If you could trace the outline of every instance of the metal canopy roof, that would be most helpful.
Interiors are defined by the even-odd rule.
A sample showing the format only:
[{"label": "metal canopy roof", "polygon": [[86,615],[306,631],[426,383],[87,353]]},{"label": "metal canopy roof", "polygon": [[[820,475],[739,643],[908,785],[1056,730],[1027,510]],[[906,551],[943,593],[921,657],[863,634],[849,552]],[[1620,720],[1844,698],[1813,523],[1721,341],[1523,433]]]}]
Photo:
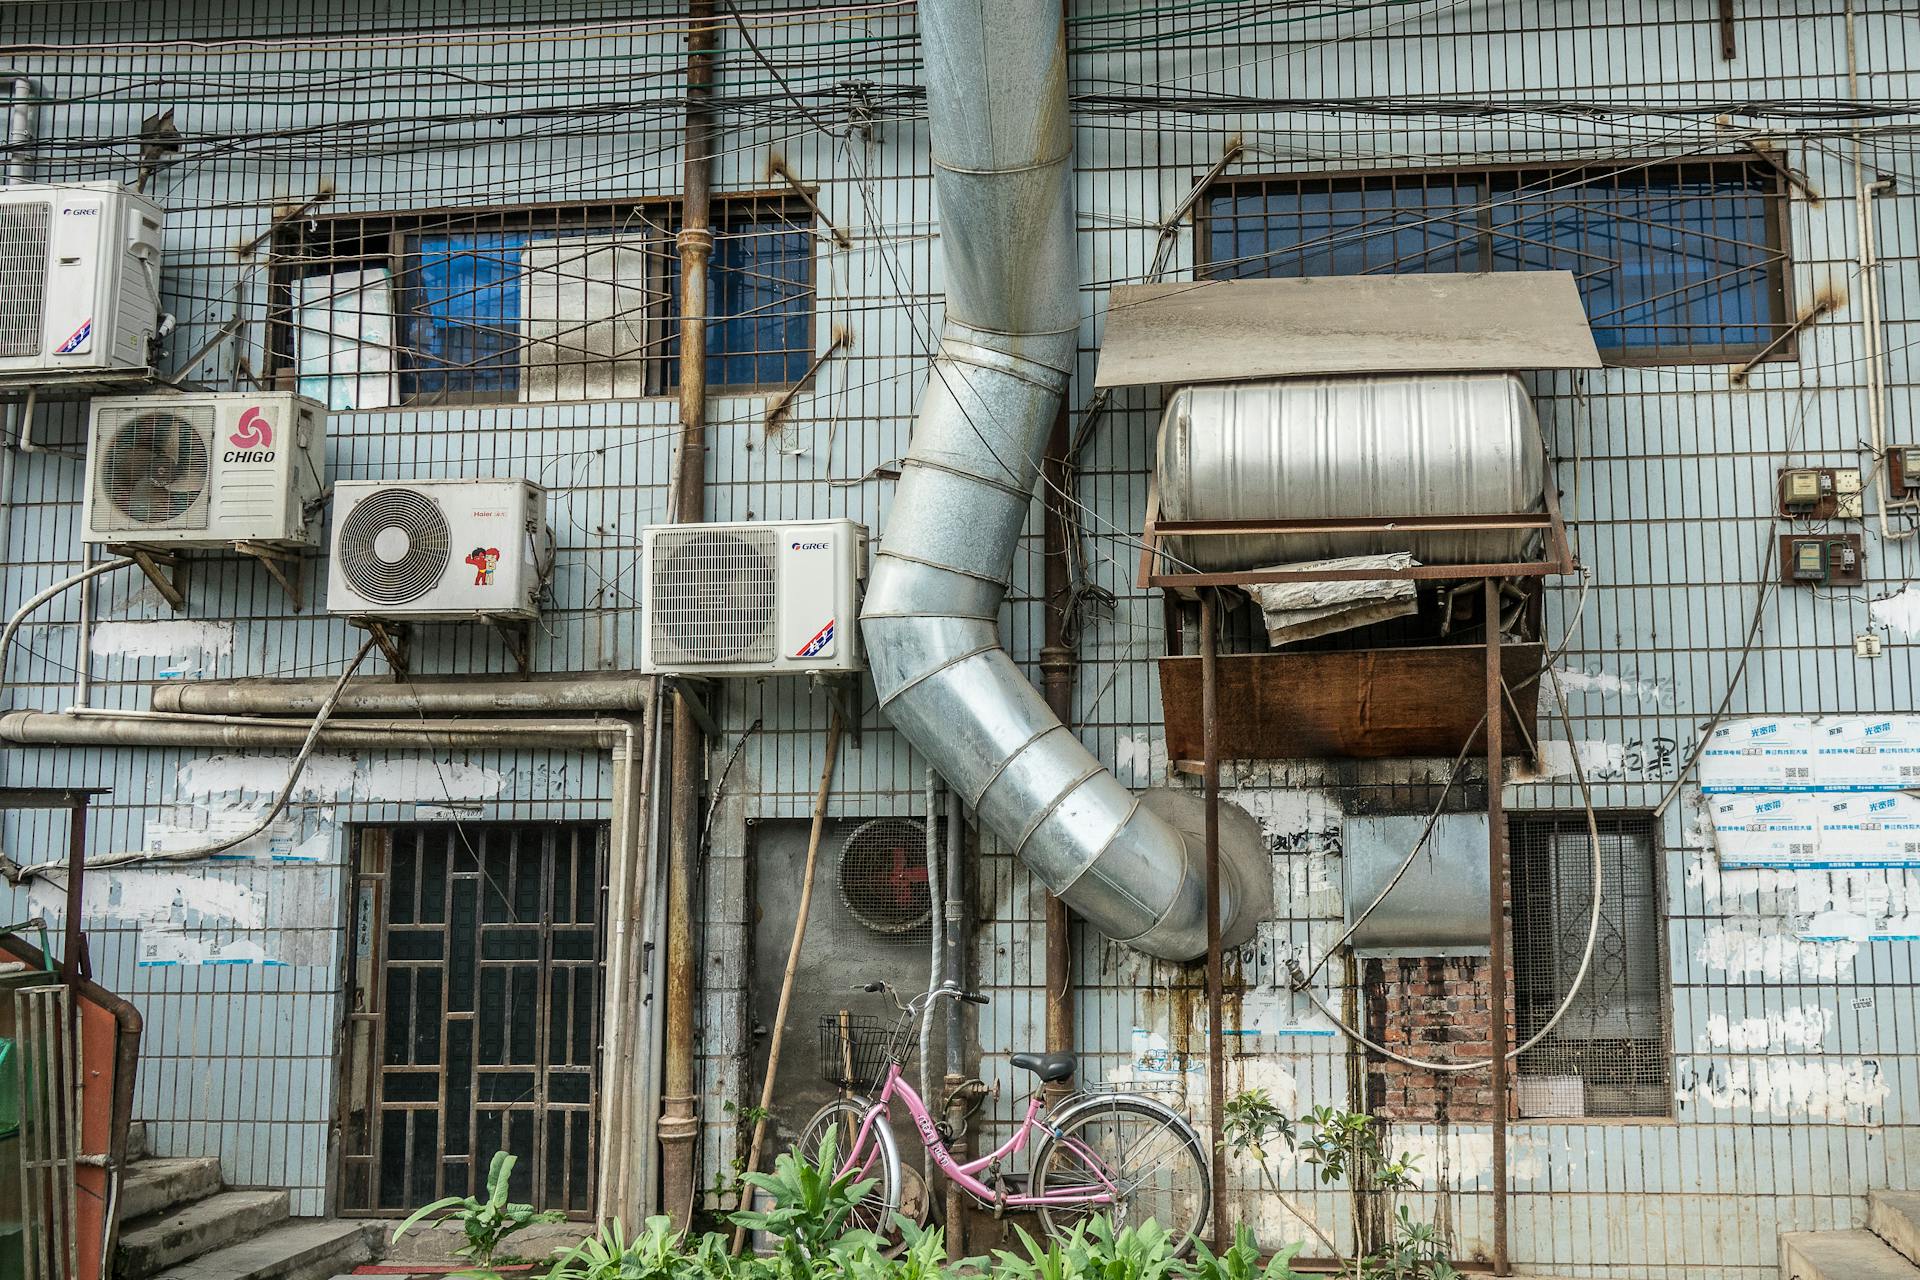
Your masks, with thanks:
[{"label": "metal canopy roof", "polygon": [[1293,376],[1582,368],[1598,368],[1601,363],[1572,274],[1562,271],[1287,278],[1120,286],[1112,294],[1096,378],[1097,387],[1201,383]]}]

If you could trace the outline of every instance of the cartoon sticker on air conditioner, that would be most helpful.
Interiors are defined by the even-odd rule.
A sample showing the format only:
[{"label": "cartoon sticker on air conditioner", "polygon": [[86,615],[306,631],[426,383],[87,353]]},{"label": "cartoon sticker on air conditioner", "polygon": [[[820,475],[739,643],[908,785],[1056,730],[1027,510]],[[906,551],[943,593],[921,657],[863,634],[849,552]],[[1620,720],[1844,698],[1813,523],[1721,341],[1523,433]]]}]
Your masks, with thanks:
[{"label": "cartoon sticker on air conditioner", "polygon": [[465,558],[465,563],[473,566],[475,570],[474,586],[487,586],[492,585],[500,553],[499,549],[491,547],[487,548],[475,547]]}]

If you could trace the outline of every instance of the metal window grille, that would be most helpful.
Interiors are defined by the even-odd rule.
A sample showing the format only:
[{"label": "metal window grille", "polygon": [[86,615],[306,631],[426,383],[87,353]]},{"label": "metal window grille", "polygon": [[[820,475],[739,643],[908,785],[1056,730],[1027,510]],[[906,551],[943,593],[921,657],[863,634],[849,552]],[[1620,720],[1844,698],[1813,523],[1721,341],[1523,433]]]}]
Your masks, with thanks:
[{"label": "metal window grille", "polygon": [[41,351],[45,294],[47,282],[50,202],[31,201],[0,206],[0,356],[13,357],[35,356]]},{"label": "metal window grille", "polygon": [[1794,356],[1781,211],[1786,195],[1777,169],[1761,159],[1734,157],[1683,163],[1565,168],[1499,167],[1443,172],[1422,171],[1229,179],[1216,184],[1205,203],[1198,275],[1209,278],[1538,270],[1568,270],[1576,277],[1602,355],[1617,363],[1686,363]]},{"label": "metal window grille", "polygon": [[596,824],[466,824],[366,828],[359,833],[347,1074],[342,1103],[342,1203],[347,1212],[396,1216],[440,1196],[481,1194],[494,1151],[516,1153],[510,1198],[583,1217],[593,1209],[606,864],[604,828]]},{"label": "metal window grille", "polygon": [[[284,381],[338,409],[483,403],[544,403],[671,394],[678,382],[679,280],[674,203],[657,200],[297,219],[276,233],[272,314],[275,370]],[[789,386],[803,376],[813,356],[812,212],[781,199],[742,195],[715,201],[715,245],[709,282],[708,379],[717,391]]]},{"label": "metal window grille", "polygon": [[[1670,1108],[1664,973],[1654,828],[1650,816],[1601,815],[1599,825],[1603,892],[1600,927],[1590,970],[1564,1016],[1545,1040],[1518,1060],[1516,1092],[1523,1117],[1666,1116]],[[1515,1017],[1519,1040],[1531,1039],[1566,998],[1584,953],[1592,909],[1593,849],[1584,813],[1514,816],[1509,825]]]}]

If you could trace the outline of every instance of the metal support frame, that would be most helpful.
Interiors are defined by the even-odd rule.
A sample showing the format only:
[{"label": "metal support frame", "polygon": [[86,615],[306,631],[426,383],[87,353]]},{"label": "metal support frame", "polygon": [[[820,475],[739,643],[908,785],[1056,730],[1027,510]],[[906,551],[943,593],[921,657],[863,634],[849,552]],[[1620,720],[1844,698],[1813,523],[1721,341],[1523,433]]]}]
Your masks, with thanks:
[{"label": "metal support frame", "polygon": [[530,679],[532,671],[533,624],[530,619],[494,617],[487,619],[495,631],[500,635],[516,665],[519,674],[522,679]]},{"label": "metal support frame", "polygon": [[1720,52],[1723,60],[1730,61],[1737,57],[1737,23],[1736,0],[1718,0],[1718,17],[1720,41]]},{"label": "metal support frame", "polygon": [[233,550],[237,553],[257,560],[288,597],[295,612],[302,612],[304,607],[303,584],[303,558],[298,552],[251,541],[242,541],[234,543]]},{"label": "metal support frame", "polygon": [[770,176],[782,179],[797,198],[803,202],[821,223],[826,226],[833,241],[842,249],[851,249],[852,239],[819,205],[814,194],[788,167],[783,156],[774,151],[769,157],[767,168]]},{"label": "metal support frame", "polygon": [[411,630],[408,625],[365,616],[357,616],[348,618],[350,625],[367,631],[381,650],[396,681],[404,680],[410,672]]},{"label": "metal support frame", "polygon": [[125,544],[110,544],[107,549],[112,553],[130,558],[175,612],[183,611],[187,602],[188,562],[181,553],[148,546]]},{"label": "metal support frame", "polygon": [[[1159,515],[1157,485],[1150,490],[1137,573],[1137,586],[1178,589],[1275,583],[1398,580],[1470,580],[1476,578],[1542,577],[1575,571],[1576,566],[1560,510],[1557,489],[1551,482],[1545,487],[1543,512],[1467,516],[1435,515],[1323,519],[1231,520],[1162,520]],[[1290,569],[1226,572],[1164,571],[1162,561],[1172,562],[1162,540],[1172,537],[1304,536],[1338,534],[1396,533],[1400,534],[1526,531],[1539,530],[1548,538],[1543,559],[1475,564],[1415,564],[1406,568]]]},{"label": "metal support frame", "polygon": [[[858,750],[862,747],[861,718],[864,712],[864,704],[862,684],[857,674],[835,675],[816,673],[810,678],[813,686],[824,690],[833,706],[838,712],[851,749]],[[708,727],[709,736],[719,737],[718,728]]]}]

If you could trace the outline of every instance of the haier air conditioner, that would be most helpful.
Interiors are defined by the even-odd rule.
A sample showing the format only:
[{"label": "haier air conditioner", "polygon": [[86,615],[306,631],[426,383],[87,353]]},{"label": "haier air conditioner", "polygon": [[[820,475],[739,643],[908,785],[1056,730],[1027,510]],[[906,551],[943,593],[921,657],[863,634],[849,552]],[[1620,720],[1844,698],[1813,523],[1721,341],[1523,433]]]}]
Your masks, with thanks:
[{"label": "haier air conditioner", "polygon": [[23,184],[0,188],[0,386],[124,379],[147,374],[159,319],[159,273],[163,223],[158,204],[112,181],[75,184]]},{"label": "haier air conditioner", "polygon": [[443,622],[528,620],[537,616],[539,597],[553,555],[545,523],[545,490],[522,479],[435,479],[403,482],[351,481],[334,485],[328,608],[332,613],[397,621]]},{"label": "haier air conditioner", "polygon": [[709,676],[748,676],[859,671],[864,665],[858,635],[859,592],[866,565],[866,530],[848,519],[789,523],[680,524],[651,526],[643,530],[643,637],[641,667],[644,672]]},{"label": "haier air conditioner", "polygon": [[91,407],[83,529],[87,542],[188,548],[221,548],[246,543],[287,548],[318,544],[323,480],[326,410],[318,403],[290,392],[208,393],[93,399]]}]

